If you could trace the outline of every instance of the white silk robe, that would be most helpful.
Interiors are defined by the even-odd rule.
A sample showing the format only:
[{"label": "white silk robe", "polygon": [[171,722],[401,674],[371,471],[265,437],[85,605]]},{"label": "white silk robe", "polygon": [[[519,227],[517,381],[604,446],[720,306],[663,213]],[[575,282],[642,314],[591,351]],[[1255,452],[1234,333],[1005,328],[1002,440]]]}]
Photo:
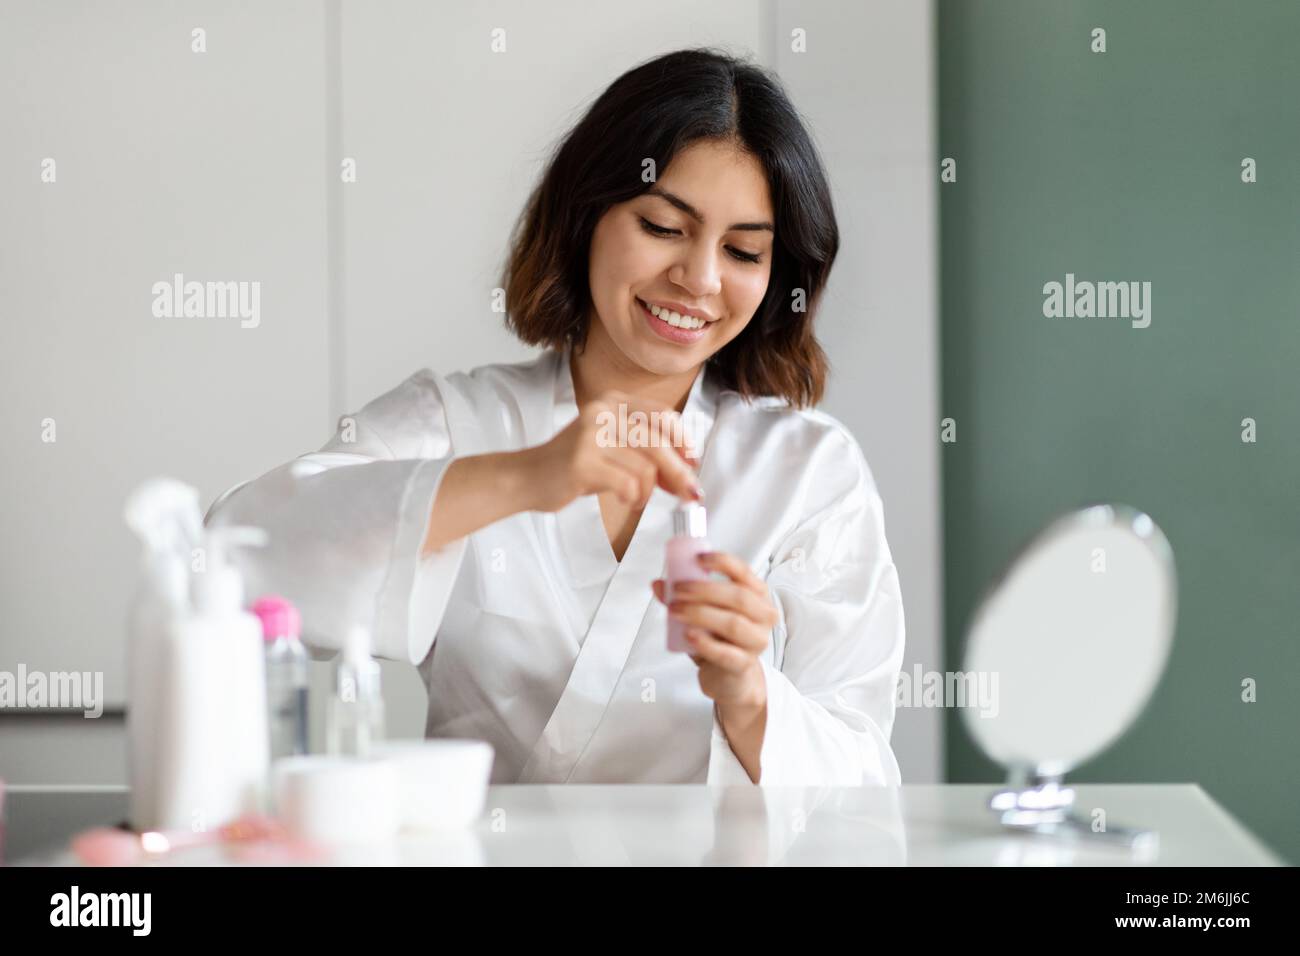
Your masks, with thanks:
[{"label": "white silk robe", "polygon": [[[337,650],[352,625],[370,628],[375,655],[416,664],[428,691],[426,737],[484,738],[495,747],[494,783],[750,783],[698,683],[698,669],[687,655],[666,651],[666,609],[653,597],[650,581],[663,575],[675,497],[656,488],[621,563],[612,554],[595,495],[579,498],[558,513],[523,512],[495,522],[423,559],[419,553],[440,479],[454,458],[543,444],[577,415],[567,352],[549,351],[526,363],[491,365],[445,377],[425,368],[340,422],[338,433],[320,451],[304,455],[222,494],[209,513],[209,523],[257,524],[269,533],[269,545],[240,555],[249,595],[280,592],[300,606],[306,641],[318,650]],[[895,784],[901,776],[889,743],[904,645],[904,611],[875,482],[860,448],[840,422],[818,411],[792,409],[781,399],[746,400],[699,375],[684,410],[699,453],[711,546],[740,557],[766,582],[781,618],[761,659],[767,692],[766,729],[760,756],[762,785]]]}]

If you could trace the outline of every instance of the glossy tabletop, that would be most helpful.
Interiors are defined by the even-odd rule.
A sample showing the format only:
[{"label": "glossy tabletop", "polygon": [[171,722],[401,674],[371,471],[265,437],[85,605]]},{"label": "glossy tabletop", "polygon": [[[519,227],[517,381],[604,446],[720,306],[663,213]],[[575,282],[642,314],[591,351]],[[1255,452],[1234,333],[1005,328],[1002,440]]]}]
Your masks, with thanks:
[{"label": "glossy tabletop", "polygon": [[[1133,851],[1090,839],[1072,840],[1003,831],[986,805],[993,785],[956,785],[905,785],[900,788],[795,788],[599,785],[491,787],[482,817],[472,828],[450,832],[407,833],[389,845],[332,849],[322,860],[342,864],[541,865],[1275,865],[1281,861],[1196,785],[1077,785],[1076,810],[1088,820],[1103,818],[1112,825],[1148,828],[1159,833],[1154,847]],[[6,795],[6,863],[71,865],[77,861],[66,848],[71,835],[90,826],[113,826],[125,819],[126,791],[40,791],[19,789]],[[219,847],[174,852],[168,862],[205,864],[233,862]]]}]

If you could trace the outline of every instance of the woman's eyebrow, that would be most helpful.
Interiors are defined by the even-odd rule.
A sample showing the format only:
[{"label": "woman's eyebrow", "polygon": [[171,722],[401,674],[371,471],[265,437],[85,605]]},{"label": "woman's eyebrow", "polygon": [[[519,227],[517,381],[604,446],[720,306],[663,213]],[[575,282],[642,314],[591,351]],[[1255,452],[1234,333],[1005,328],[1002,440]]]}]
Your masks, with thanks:
[{"label": "woman's eyebrow", "polygon": [[[657,186],[653,186],[648,190],[648,194],[657,196],[665,200],[703,225],[705,220],[702,214],[693,206],[680,197]],[[774,226],[769,222],[733,223],[727,231],[739,230],[744,231],[765,231],[774,232]]]}]

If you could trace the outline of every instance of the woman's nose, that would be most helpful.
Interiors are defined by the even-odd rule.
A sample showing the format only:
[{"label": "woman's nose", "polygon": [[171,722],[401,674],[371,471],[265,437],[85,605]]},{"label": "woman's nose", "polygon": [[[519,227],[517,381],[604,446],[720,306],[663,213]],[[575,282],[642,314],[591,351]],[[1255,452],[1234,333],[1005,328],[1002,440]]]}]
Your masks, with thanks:
[{"label": "woman's nose", "polygon": [[697,298],[718,294],[721,287],[720,271],[716,252],[707,248],[698,248],[687,252],[683,259],[673,267],[669,275],[670,280]]}]

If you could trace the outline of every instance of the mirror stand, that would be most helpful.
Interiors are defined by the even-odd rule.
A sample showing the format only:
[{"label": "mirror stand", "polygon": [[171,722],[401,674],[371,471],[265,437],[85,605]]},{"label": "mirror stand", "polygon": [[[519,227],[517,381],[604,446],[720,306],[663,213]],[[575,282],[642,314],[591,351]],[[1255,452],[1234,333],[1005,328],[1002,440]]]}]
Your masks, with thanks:
[{"label": "mirror stand", "polygon": [[1158,846],[1158,834],[1153,830],[1106,825],[1101,831],[1094,828],[1089,820],[1074,812],[1075,791],[1063,785],[1063,773],[1056,769],[1047,767],[1032,767],[1024,764],[1011,767],[1007,786],[993,795],[990,800],[990,809],[997,815],[1002,826],[1018,831],[1083,840],[1099,841],[1145,853],[1154,853]]}]

